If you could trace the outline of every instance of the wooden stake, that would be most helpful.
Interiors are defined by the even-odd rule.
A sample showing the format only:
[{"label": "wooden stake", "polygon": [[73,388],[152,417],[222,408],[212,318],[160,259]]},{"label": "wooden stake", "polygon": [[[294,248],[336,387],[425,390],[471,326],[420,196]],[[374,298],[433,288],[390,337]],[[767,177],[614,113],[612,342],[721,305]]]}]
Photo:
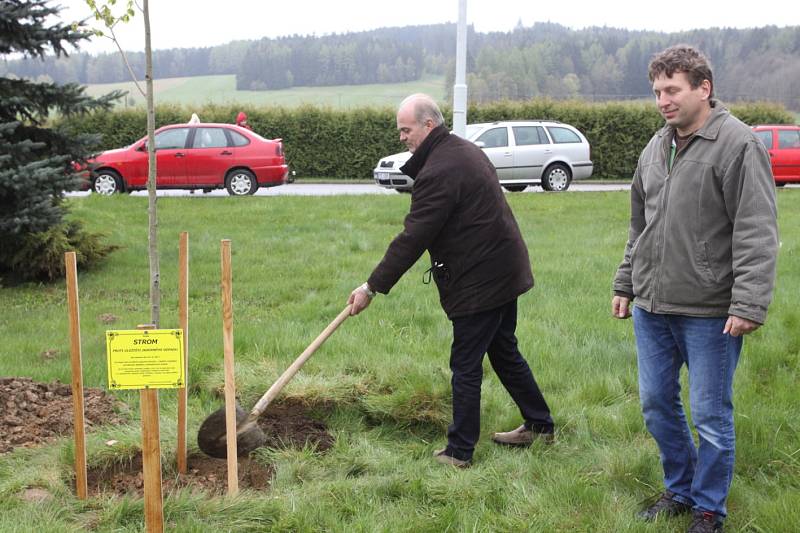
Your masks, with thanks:
[{"label": "wooden stake", "polygon": [[188,275],[189,271],[188,256],[189,252],[188,245],[188,232],[181,232],[179,244],[179,319],[180,327],[183,331],[184,353],[184,387],[178,388],[178,416],[177,439],[177,469],[180,474],[187,474],[187,443],[186,439],[187,433],[188,371],[189,348],[188,343],[189,334],[188,329]]},{"label": "wooden stake", "polygon": [[225,392],[226,426],[227,459],[228,473],[228,494],[233,495],[238,494],[238,466],[236,428],[236,406],[234,360],[233,323],[232,292],[231,255],[231,242],[228,238],[221,241],[221,279],[222,301]]},{"label": "wooden stake", "polygon": [[88,497],[87,482],[84,409],[84,397],[82,377],[82,358],[80,332],[80,321],[76,256],[75,252],[66,252],[65,257],[68,309],[70,328],[71,352],[71,381],[74,419],[75,463],[76,487],[77,497],[83,501]]},{"label": "wooden stake", "polygon": [[[145,525],[148,533],[163,533],[163,507],[161,467],[159,423],[159,402],[157,389],[142,389],[140,393],[141,409],[143,469],[145,511]],[[143,330],[155,329],[155,325],[140,325],[137,329]]]}]

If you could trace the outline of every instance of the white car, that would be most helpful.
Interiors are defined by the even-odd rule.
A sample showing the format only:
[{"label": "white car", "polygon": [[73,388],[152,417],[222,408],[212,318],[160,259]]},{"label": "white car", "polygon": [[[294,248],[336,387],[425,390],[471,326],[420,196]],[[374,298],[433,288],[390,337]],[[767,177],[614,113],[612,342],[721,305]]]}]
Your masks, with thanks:
[{"label": "white car", "polygon": [[[528,185],[541,185],[546,191],[563,191],[568,189],[571,181],[589,178],[594,170],[590,155],[590,146],[584,135],[573,126],[555,121],[505,121],[467,125],[466,138],[481,147],[496,168],[500,184],[510,192],[523,191]],[[378,185],[410,193],[414,180],[399,170],[411,156],[411,152],[403,152],[380,159],[372,174]]]}]

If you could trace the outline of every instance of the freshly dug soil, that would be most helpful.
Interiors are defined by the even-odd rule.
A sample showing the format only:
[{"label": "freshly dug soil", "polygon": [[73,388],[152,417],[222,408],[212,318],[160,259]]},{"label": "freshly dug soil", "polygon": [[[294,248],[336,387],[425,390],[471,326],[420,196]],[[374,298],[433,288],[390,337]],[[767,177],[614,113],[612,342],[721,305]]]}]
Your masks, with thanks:
[{"label": "freshly dug soil", "polygon": [[[58,437],[73,433],[73,414],[71,386],[58,382],[42,383],[26,378],[0,378],[0,456],[18,447],[31,447],[47,443]],[[325,424],[309,417],[307,408],[295,401],[271,405],[257,422],[267,438],[265,446],[275,448],[310,446],[320,453],[327,451],[334,444]],[[193,487],[210,493],[221,494],[227,491],[227,461],[196,454],[188,457],[188,470],[186,474],[172,477],[162,476],[163,494],[180,487]],[[88,469],[87,475],[90,494],[109,492],[121,495],[131,493],[143,495],[142,458],[140,452],[131,459],[108,466]],[[84,408],[87,431],[93,426],[125,423],[125,417],[118,412],[126,406],[102,389],[84,388]],[[273,470],[273,466],[262,464],[248,458],[240,458],[238,468],[239,486],[243,489],[264,490],[268,489]]]},{"label": "freshly dug soil", "polygon": [[310,418],[306,407],[296,402],[288,402],[279,404],[271,404],[257,422],[266,437],[265,446],[271,448],[284,448],[288,447],[301,448],[308,444],[318,452],[324,452],[332,447],[334,439],[327,430],[327,426],[322,422]]},{"label": "freshly dug soil", "polygon": [[[36,382],[28,378],[0,377],[0,455],[19,447],[33,447],[47,442],[61,436],[73,433],[73,406],[71,386],[59,382],[45,383]],[[117,412],[118,401],[102,389],[84,388],[84,415],[87,432],[95,425],[124,423],[124,418]]]},{"label": "freshly dug soil", "polygon": [[[162,494],[165,496],[176,489],[189,487],[215,494],[223,494],[227,492],[227,462],[223,459],[215,459],[199,454],[187,456],[187,473],[170,477],[162,474]],[[144,489],[142,455],[139,451],[133,458],[125,462],[97,468],[90,468],[87,472],[87,482],[89,494],[94,496],[98,493],[113,493],[119,495],[134,494],[143,497]],[[268,489],[273,470],[272,466],[259,463],[249,458],[239,458],[238,463],[238,485],[240,489],[263,490]]]},{"label": "freshly dug soil", "polygon": [[[272,448],[300,448],[308,445],[322,454],[333,446],[333,438],[328,432],[325,424],[309,417],[305,406],[295,402],[271,405],[257,422],[267,438],[264,446]],[[200,453],[187,457],[187,474],[173,477],[162,476],[163,495],[179,488],[189,487],[215,494],[227,493],[227,460],[208,457]],[[88,486],[90,494],[101,492],[110,492],[118,495],[131,494],[143,495],[142,457],[139,452],[131,461],[88,470]],[[270,465],[265,465],[246,457],[238,459],[238,481],[239,489],[268,490],[274,468]]]}]

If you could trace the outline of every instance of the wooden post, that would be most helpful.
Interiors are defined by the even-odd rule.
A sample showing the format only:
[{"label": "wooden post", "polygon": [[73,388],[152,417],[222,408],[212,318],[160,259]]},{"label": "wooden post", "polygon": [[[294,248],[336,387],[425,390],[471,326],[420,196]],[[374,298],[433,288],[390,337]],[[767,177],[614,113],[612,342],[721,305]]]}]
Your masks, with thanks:
[{"label": "wooden post", "polygon": [[178,389],[178,416],[177,439],[177,469],[180,474],[187,474],[187,443],[186,439],[187,433],[188,369],[189,350],[188,341],[189,336],[188,329],[188,275],[189,271],[188,256],[188,232],[181,232],[179,244],[179,321],[180,327],[183,331],[184,355],[184,386]]},{"label": "wooden post", "polygon": [[80,332],[80,321],[76,256],[75,252],[66,252],[65,257],[68,309],[70,328],[71,352],[71,381],[74,419],[75,463],[76,487],[77,497],[82,500],[86,500],[88,493],[87,484],[84,408],[84,397],[82,377],[82,358]]},{"label": "wooden post", "polygon": [[228,494],[233,495],[238,494],[238,465],[236,427],[236,406],[234,360],[233,323],[232,292],[231,255],[231,242],[228,238],[221,241],[221,280],[222,302],[225,391],[226,433],[228,478]]},{"label": "wooden post", "polygon": [[[142,389],[140,393],[141,409],[143,469],[145,515],[145,525],[148,533],[163,533],[163,510],[159,423],[159,402],[157,389]],[[144,330],[155,329],[155,325],[140,325],[137,329]]]}]

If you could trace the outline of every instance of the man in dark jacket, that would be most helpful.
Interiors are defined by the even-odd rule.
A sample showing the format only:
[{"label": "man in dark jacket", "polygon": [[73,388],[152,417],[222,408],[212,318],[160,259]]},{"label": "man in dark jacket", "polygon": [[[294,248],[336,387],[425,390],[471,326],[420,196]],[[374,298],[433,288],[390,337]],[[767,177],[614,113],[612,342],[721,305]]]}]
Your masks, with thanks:
[{"label": "man in dark jacket", "polygon": [[519,408],[525,423],[514,431],[494,434],[493,440],[501,444],[527,445],[540,436],[552,437],[553,425],[549,410],[527,363],[518,350],[516,336],[517,298],[534,286],[527,249],[515,219],[504,197],[494,168],[481,149],[447,130],[440,109],[428,95],[416,94],[404,99],[397,112],[397,125],[401,140],[413,154],[401,170],[414,179],[410,211],[404,222],[404,229],[390,244],[383,258],[365,284],[354,290],[349,299],[354,315],[366,308],[376,292],[386,294],[427,249],[431,258],[430,274],[437,286],[442,307],[453,324],[453,339],[450,362],[453,394],[453,423],[449,426],[447,447],[434,453],[438,462],[463,467],[470,465],[480,428],[480,393],[483,357],[487,352],[493,368]]}]

